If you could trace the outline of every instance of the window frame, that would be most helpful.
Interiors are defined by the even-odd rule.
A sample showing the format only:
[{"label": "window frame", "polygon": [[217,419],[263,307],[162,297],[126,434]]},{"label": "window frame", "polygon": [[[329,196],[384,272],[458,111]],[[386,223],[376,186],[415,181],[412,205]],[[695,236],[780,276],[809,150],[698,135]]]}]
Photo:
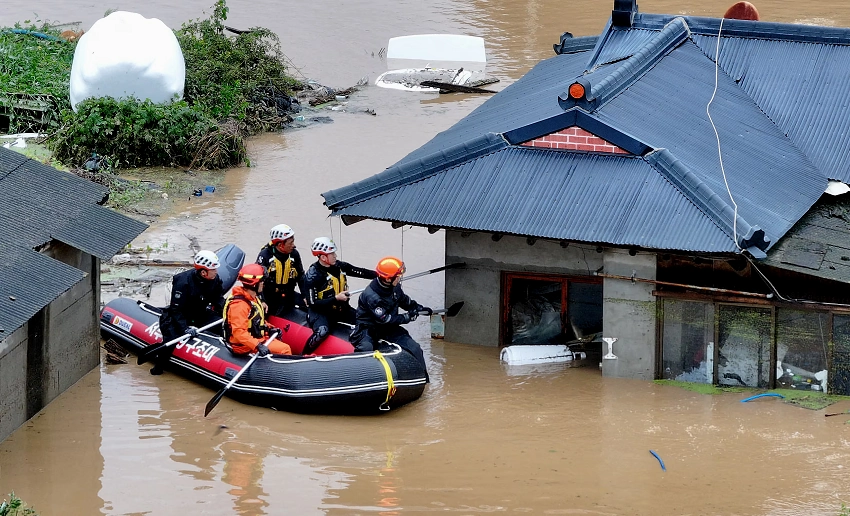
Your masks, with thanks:
[{"label": "window frame", "polygon": [[826,367],[830,374],[829,385],[831,389],[832,380],[834,343],[834,319],[835,315],[850,316],[850,308],[813,303],[802,307],[798,304],[757,298],[748,298],[740,296],[715,296],[711,295],[661,291],[655,290],[652,295],[662,301],[658,306],[658,312],[656,330],[656,350],[655,379],[663,379],[662,361],[664,348],[664,339],[665,305],[664,300],[669,299],[684,301],[710,303],[714,306],[714,330],[713,335],[714,341],[714,358],[713,371],[714,385],[718,385],[719,335],[720,313],[720,306],[736,306],[752,308],[769,308],[771,312],[770,372],[769,385],[770,390],[776,388],[776,367],[778,336],[777,310],[784,309],[806,312],[823,313],[827,314],[828,342],[828,353],[826,359]]},{"label": "window frame", "polygon": [[499,347],[503,348],[512,344],[508,340],[510,309],[510,290],[514,279],[527,280],[557,282],[561,284],[561,311],[560,315],[562,332],[565,328],[568,305],[570,283],[581,283],[603,285],[603,278],[592,276],[508,271],[501,271],[500,294],[499,339]]}]

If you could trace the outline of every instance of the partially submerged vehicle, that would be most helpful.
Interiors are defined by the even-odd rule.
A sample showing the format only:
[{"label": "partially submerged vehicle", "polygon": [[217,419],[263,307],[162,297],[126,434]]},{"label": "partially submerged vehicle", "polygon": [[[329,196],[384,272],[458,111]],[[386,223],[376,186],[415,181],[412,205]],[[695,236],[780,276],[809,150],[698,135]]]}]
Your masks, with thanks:
[{"label": "partially submerged vehicle", "polygon": [[390,38],[387,50],[387,63],[390,70],[380,75],[376,80],[375,84],[380,87],[408,91],[437,93],[442,90],[487,93],[494,93],[488,90],[481,90],[479,86],[493,83],[497,80],[485,78],[486,58],[484,39],[479,37],[451,34],[424,34]]}]

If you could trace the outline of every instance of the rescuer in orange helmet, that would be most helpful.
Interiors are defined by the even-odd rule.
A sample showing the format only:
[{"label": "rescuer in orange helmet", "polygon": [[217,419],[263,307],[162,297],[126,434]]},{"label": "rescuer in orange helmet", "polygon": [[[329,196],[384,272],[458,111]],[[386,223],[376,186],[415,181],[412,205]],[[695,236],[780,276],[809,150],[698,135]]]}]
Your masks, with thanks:
[{"label": "rescuer in orange helmet", "polygon": [[[395,343],[416,357],[426,371],[426,379],[428,376],[424,355],[420,346],[401,325],[406,324],[416,319],[420,313],[430,315],[433,310],[416,302],[403,292],[400,283],[405,270],[404,262],[394,257],[385,257],[379,261],[376,267],[377,276],[359,296],[355,327],[350,340],[356,351],[372,351],[381,339]],[[399,313],[399,308],[405,309],[407,313]]]},{"label": "rescuer in orange helmet", "polygon": [[258,297],[262,291],[265,269],[257,263],[242,266],[237,277],[242,286],[235,286],[226,301],[224,307],[224,337],[235,354],[245,354],[256,352],[262,357],[270,353],[292,355],[291,349],[289,345],[275,338],[267,347],[264,343],[268,338],[270,330],[265,321],[265,311]]}]

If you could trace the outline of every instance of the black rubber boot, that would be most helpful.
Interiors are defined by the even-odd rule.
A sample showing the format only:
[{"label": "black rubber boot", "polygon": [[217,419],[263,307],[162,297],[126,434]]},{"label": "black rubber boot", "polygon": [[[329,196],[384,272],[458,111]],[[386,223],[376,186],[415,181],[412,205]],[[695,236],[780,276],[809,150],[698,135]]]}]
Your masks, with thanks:
[{"label": "black rubber boot", "polygon": [[165,372],[159,364],[155,364],[150,370],[150,374],[153,375],[161,375]]}]

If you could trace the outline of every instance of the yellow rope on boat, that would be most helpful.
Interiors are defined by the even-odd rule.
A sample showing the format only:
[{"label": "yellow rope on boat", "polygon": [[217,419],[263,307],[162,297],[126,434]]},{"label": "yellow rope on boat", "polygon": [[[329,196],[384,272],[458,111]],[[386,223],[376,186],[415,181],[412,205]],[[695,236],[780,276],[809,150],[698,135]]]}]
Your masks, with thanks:
[{"label": "yellow rope on boat", "polygon": [[395,388],[391,369],[386,359],[381,352],[375,351],[373,355],[382,365],[386,373],[388,386],[387,396],[385,402],[381,406],[381,410],[389,410],[388,403],[396,391],[396,386]]}]

